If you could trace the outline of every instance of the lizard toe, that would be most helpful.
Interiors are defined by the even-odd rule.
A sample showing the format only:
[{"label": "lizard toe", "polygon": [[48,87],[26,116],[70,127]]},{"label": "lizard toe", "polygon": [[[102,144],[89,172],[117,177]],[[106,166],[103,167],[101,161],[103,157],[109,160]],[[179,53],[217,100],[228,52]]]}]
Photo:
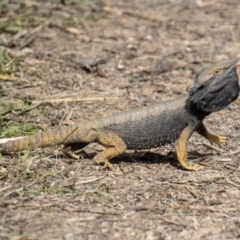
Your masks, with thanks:
[{"label": "lizard toe", "polygon": [[223,136],[218,136],[218,143],[223,143],[227,141],[229,139],[227,137]]},{"label": "lizard toe", "polygon": [[185,164],[184,166],[182,165],[183,168],[190,171],[197,171],[203,169],[203,166],[202,166],[198,164],[187,164],[189,163]]},{"label": "lizard toe", "polygon": [[224,136],[221,136],[211,135],[209,136],[209,140],[212,144],[212,142],[218,144],[226,142],[228,138]]},{"label": "lizard toe", "polygon": [[112,169],[112,165],[109,161],[108,159],[101,158],[97,156],[94,158],[94,161],[98,164],[99,164],[103,165],[103,169]]},{"label": "lizard toe", "polygon": [[103,169],[107,169],[111,170],[113,168],[111,163],[107,160],[106,160],[104,164]]},{"label": "lizard toe", "polygon": [[194,168],[191,170],[198,171],[200,170],[203,169],[203,166],[202,166],[198,164],[194,164],[192,167]]}]

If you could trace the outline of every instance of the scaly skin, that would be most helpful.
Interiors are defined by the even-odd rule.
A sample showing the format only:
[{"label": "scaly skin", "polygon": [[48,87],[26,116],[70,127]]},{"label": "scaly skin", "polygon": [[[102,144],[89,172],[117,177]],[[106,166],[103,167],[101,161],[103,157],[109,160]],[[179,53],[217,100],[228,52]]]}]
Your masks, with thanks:
[{"label": "scaly skin", "polygon": [[0,152],[3,153],[17,152],[22,150],[63,144],[66,145],[78,143],[81,148],[92,142],[98,142],[107,148],[93,158],[99,164],[103,164],[105,168],[111,168],[112,166],[109,160],[121,154],[127,149],[148,149],[157,147],[177,141],[176,150],[179,163],[184,169],[191,170],[198,170],[203,168],[197,164],[191,164],[187,162],[187,143],[193,132],[196,131],[210,141],[218,144],[223,142],[227,139],[222,136],[217,136],[208,132],[202,121],[208,115],[213,112],[221,110],[227,106],[239,96],[239,89],[238,78],[235,65],[232,63],[217,63],[200,71],[196,78],[194,83],[187,96],[134,110],[124,112],[89,122],[76,124],[72,126],[64,126],[35,134],[18,140],[10,141],[4,144],[0,144]]}]

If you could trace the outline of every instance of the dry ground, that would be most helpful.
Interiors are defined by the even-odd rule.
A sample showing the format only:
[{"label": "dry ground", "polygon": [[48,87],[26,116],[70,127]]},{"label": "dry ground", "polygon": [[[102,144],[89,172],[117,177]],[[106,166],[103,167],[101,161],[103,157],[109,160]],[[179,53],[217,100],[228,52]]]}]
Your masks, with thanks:
[{"label": "dry ground", "polygon": [[[124,1],[102,0],[76,1],[65,5],[52,1],[40,1],[20,0],[9,1],[7,13],[2,10],[0,24],[12,21],[21,28],[13,34],[3,31],[0,36],[7,44],[0,49],[7,49],[10,54],[21,59],[20,71],[14,75],[20,77],[25,81],[1,81],[2,87],[10,92],[35,101],[43,100],[51,103],[43,103],[36,112],[21,115],[11,112],[5,120],[31,123],[46,129],[53,125],[70,124],[77,119],[90,119],[176,97],[186,93],[193,80],[196,71],[211,63],[219,61],[236,61],[240,64],[240,4],[238,0],[214,0],[210,1],[198,0],[136,0]],[[147,239],[240,239],[240,194],[239,99],[223,111],[210,115],[205,122],[212,132],[229,136],[229,141],[216,150],[206,147],[203,138],[194,134],[189,143],[189,159],[205,166],[204,170],[197,172],[188,172],[179,168],[174,151],[174,145],[143,152],[128,152],[113,161],[114,170],[105,172],[90,159],[101,148],[94,143],[86,149],[90,157],[79,160],[69,159],[60,155],[56,148],[32,151],[28,158],[21,155],[4,156],[0,163],[0,239]],[[6,102],[12,99],[9,95],[0,100]]]}]

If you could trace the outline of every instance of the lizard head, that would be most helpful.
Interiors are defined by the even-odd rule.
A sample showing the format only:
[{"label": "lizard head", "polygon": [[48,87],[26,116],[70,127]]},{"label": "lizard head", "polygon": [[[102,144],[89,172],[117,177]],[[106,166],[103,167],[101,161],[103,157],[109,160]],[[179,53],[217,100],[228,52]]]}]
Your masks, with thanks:
[{"label": "lizard head", "polygon": [[218,63],[203,69],[196,75],[195,81],[189,92],[189,99],[196,109],[206,113],[209,113],[222,110],[237,98],[239,94],[239,86],[238,77],[235,64],[230,62],[226,63]]}]

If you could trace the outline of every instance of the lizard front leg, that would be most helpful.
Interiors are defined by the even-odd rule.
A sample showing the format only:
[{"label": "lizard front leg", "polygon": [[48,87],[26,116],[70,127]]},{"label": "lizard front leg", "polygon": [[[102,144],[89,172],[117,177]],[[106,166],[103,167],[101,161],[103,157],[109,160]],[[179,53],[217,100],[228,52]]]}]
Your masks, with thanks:
[{"label": "lizard front leg", "polygon": [[187,161],[188,156],[187,149],[187,144],[188,140],[191,136],[193,132],[193,129],[189,124],[181,133],[176,146],[177,157],[180,164],[184,169],[189,170],[199,170],[203,168],[203,167],[197,164],[189,164]]},{"label": "lizard front leg", "polygon": [[197,130],[197,132],[208,140],[212,143],[213,142],[217,144],[225,142],[227,139],[227,137],[223,136],[219,136],[209,133],[207,129],[204,125],[203,122]]},{"label": "lizard front leg", "polygon": [[125,143],[118,135],[113,132],[106,130],[95,129],[97,138],[95,140],[107,148],[103,151],[99,153],[94,157],[94,161],[98,163],[99,164],[104,164],[103,169],[107,168],[111,169],[112,168],[112,164],[108,161],[111,159],[123,153],[127,148],[126,144]]}]

